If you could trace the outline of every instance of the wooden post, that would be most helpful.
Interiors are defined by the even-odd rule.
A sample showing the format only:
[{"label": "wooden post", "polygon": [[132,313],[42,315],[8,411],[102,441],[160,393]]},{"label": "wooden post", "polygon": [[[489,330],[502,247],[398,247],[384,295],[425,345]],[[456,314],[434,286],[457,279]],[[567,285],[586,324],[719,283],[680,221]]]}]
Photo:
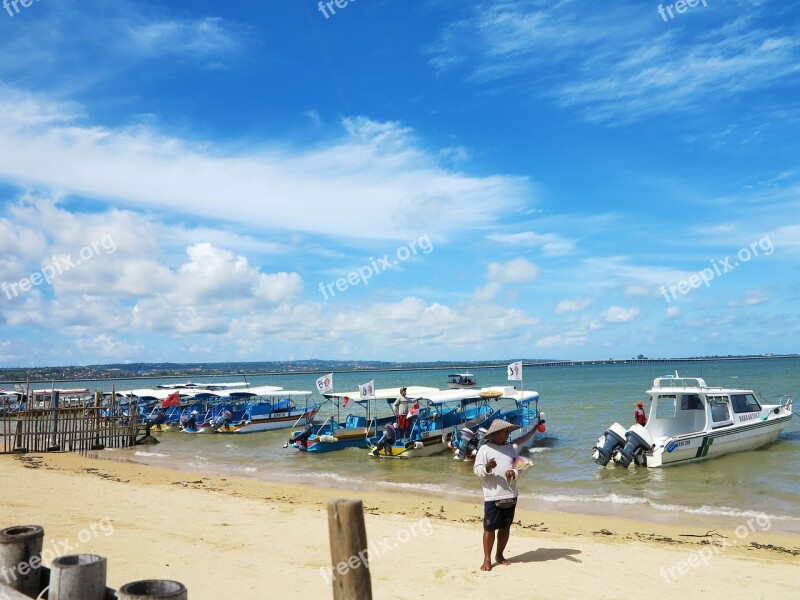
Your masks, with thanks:
[{"label": "wooden post", "polygon": [[34,597],[41,591],[41,555],[44,533],[43,527],[36,525],[10,527],[0,530],[0,583],[29,596]]},{"label": "wooden post", "polygon": [[369,569],[369,558],[362,500],[331,499],[328,504],[328,519],[332,566],[333,600],[372,600],[371,581]]},{"label": "wooden post", "polygon": [[142,600],[146,599],[175,600],[188,600],[188,594],[187,588],[179,582],[166,580],[143,580],[130,583],[124,585],[118,590],[117,595],[118,600]]},{"label": "wooden post", "polygon": [[90,554],[77,554],[59,557],[53,560],[50,572],[50,584],[48,600],[106,600],[106,582],[107,562],[104,557]]}]

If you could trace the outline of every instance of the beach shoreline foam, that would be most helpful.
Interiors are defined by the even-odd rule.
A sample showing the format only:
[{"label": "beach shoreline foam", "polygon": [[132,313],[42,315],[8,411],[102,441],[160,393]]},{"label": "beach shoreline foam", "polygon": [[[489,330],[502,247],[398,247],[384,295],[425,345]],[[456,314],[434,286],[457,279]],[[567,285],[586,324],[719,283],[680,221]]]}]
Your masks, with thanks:
[{"label": "beach shoreline foam", "polygon": [[[281,598],[304,594],[331,597],[331,579],[326,502],[333,497],[357,497],[363,499],[368,538],[374,556],[370,566],[375,597],[417,598],[435,594],[518,594],[522,588],[535,598],[594,597],[603,589],[642,588],[689,597],[788,598],[794,594],[800,537],[762,530],[763,522],[743,520],[733,528],[723,519],[705,515],[701,521],[661,524],[613,516],[519,510],[507,554],[515,564],[480,573],[481,497],[470,502],[389,490],[353,490],[273,482],[234,475],[209,475],[71,454],[0,456],[0,502],[3,527],[31,523],[45,526],[45,545],[55,540],[71,540],[80,552],[96,553],[109,558],[109,586],[145,578],[175,579],[187,585],[192,598]],[[114,528],[109,535],[82,536],[95,523],[105,520]]]}]

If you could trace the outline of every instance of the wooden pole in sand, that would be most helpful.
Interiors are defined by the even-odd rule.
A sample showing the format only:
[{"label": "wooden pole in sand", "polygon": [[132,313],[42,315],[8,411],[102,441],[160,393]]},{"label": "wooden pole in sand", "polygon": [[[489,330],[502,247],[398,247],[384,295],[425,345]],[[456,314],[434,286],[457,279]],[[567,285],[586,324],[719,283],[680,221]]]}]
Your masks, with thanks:
[{"label": "wooden pole in sand", "polygon": [[58,557],[52,562],[48,600],[105,600],[106,596],[107,559],[103,557],[90,554],[78,554]]},{"label": "wooden pole in sand", "polygon": [[10,527],[0,530],[0,583],[28,596],[35,597],[42,590],[41,579],[41,555],[44,533],[43,527],[36,525],[26,525]]},{"label": "wooden pole in sand", "polygon": [[142,580],[123,585],[117,592],[117,598],[120,600],[143,600],[147,599],[170,600],[188,600],[188,592],[186,587],[179,582],[166,580]]},{"label": "wooden pole in sand", "polygon": [[362,500],[339,499],[331,499],[328,504],[328,519],[332,564],[333,600],[372,600],[371,580],[369,569],[369,557],[363,511]]}]

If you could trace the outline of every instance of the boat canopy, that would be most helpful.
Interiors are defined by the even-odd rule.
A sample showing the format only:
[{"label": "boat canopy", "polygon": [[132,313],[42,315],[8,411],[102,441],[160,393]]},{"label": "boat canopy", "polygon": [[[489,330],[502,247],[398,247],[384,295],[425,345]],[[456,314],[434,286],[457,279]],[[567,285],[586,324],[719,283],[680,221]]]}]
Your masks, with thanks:
[{"label": "boat canopy", "polygon": [[480,396],[481,392],[490,391],[499,391],[491,388],[484,388],[480,389],[474,388],[469,389],[462,389],[440,390],[426,394],[415,396],[408,394],[409,399],[414,400],[421,399],[426,400],[432,405],[440,405],[445,403],[469,400],[477,402],[487,400],[487,398]]},{"label": "boat canopy", "polygon": [[[374,396],[363,400],[368,400],[393,399],[400,396],[400,387],[393,388],[375,389]],[[434,392],[441,391],[437,388],[420,386],[406,386],[407,396],[410,399],[422,396]],[[358,390],[349,392],[329,392],[322,395],[327,398],[337,398],[342,399],[347,396],[350,400],[360,401],[360,392]]]},{"label": "boat canopy", "polygon": [[453,374],[448,375],[448,377],[460,377],[465,378],[469,377],[470,378],[474,377],[474,374],[467,372],[463,373]]}]

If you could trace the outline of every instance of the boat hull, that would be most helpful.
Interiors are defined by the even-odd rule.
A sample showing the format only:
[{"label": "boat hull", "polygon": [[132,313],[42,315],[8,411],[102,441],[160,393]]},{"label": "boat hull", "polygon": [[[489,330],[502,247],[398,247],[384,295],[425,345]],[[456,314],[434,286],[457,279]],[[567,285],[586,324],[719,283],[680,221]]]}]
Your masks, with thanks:
[{"label": "boat hull", "polygon": [[[369,456],[376,458],[407,458],[428,456],[442,452],[448,449],[447,443],[455,430],[465,427],[473,427],[483,423],[492,418],[494,413],[490,412],[478,416],[463,423],[458,424],[457,427],[449,426],[445,428],[422,432],[419,437],[404,442],[399,440],[395,441],[392,445],[382,450],[376,455],[370,451]],[[374,449],[371,443],[369,448]]]},{"label": "boat hull", "polygon": [[227,431],[224,427],[217,431],[217,433],[229,433],[240,434],[261,432],[274,430],[291,427],[296,421],[304,415],[302,411],[297,414],[293,414],[289,416],[258,419],[254,419],[248,423],[231,426]]},{"label": "boat hull", "polygon": [[656,451],[644,453],[637,463],[650,467],[666,466],[713,458],[727,454],[755,449],[775,441],[791,419],[791,414],[783,417],[761,421],[745,427],[738,426],[676,438],[673,440],[679,445],[671,452],[665,450],[663,442],[657,443]]},{"label": "boat hull", "polygon": [[[367,435],[367,429],[363,427],[359,428],[351,428],[347,430],[339,429],[334,436],[326,435],[314,435],[310,436],[305,445],[299,442],[294,442],[292,446],[301,451],[312,453],[319,453],[330,452],[347,448],[368,448]],[[335,437],[334,441],[327,438]],[[370,429],[370,435],[374,430]]]}]

